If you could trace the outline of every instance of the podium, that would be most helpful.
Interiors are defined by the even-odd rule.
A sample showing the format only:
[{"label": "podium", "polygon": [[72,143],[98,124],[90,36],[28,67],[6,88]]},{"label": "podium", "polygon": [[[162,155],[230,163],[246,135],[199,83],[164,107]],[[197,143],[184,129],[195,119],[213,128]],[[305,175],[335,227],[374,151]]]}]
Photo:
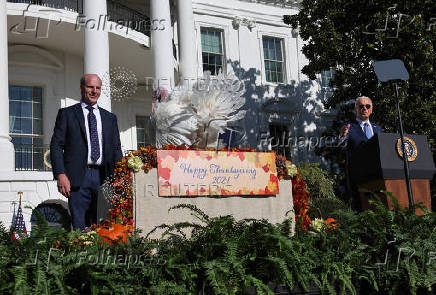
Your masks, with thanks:
[{"label": "podium", "polygon": [[[350,164],[349,168],[351,179],[359,188],[362,207],[363,211],[369,208],[368,200],[371,194],[362,191],[378,192],[381,190],[391,191],[398,200],[400,207],[405,208],[409,206],[406,182],[404,174],[404,163],[401,156],[402,152],[399,139],[401,135],[390,133],[380,133],[375,135],[369,140],[354,150],[350,158]],[[422,135],[413,135],[405,134],[406,144],[406,150],[409,161],[409,168],[413,198],[415,204],[420,203],[431,211],[431,199],[430,182],[436,170],[426,136]],[[380,195],[382,201],[388,208],[393,209],[393,204],[392,200],[384,195]],[[416,214],[422,214],[421,210],[417,209]]]}]

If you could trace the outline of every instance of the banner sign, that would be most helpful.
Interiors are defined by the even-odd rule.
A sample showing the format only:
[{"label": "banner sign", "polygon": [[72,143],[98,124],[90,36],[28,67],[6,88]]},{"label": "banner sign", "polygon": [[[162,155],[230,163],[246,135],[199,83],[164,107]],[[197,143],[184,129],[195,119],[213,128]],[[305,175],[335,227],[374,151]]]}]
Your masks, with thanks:
[{"label": "banner sign", "polygon": [[158,174],[159,196],[204,196],[211,195],[215,196],[220,195],[271,195],[279,193],[277,173],[274,153],[251,152],[215,151],[173,150],[157,150]]}]

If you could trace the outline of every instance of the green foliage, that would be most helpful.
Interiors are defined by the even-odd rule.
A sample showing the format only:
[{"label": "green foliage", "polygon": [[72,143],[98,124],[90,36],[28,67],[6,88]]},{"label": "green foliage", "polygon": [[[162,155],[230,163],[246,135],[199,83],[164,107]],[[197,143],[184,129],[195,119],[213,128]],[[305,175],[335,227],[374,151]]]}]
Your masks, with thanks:
[{"label": "green foliage", "polygon": [[338,220],[338,228],[317,233],[299,232],[291,237],[290,221],[286,220],[281,224],[273,225],[264,220],[236,220],[231,216],[210,217],[194,206],[178,205],[170,210],[189,209],[198,219],[198,223],[183,223],[161,226],[165,231],[161,239],[153,240],[142,237],[135,233],[126,244],[107,246],[96,237],[92,239],[78,232],[55,231],[42,222],[31,236],[17,241],[12,240],[9,233],[0,224],[0,294],[246,294],[247,290],[255,288],[258,294],[273,294],[270,285],[281,285],[293,290],[300,288],[307,291],[314,285],[331,294],[357,293],[356,282],[360,283],[360,294],[429,294],[436,286],[436,218],[434,213],[417,216],[408,211],[397,209],[389,211],[376,201],[374,210],[356,214],[347,210],[337,210],[331,215]]},{"label": "green foliage", "polygon": [[341,200],[335,196],[334,189],[334,181],[327,171],[323,170],[318,163],[312,163],[302,162],[297,165],[300,170],[300,173],[306,182],[307,188],[310,193],[310,208],[308,213],[311,218],[329,218],[334,210],[343,209],[345,210],[349,207]]},{"label": "green foliage", "polygon": [[[394,93],[393,87],[379,83],[370,62],[374,60],[382,60],[396,58],[403,60],[410,75],[409,81],[400,83],[400,101],[405,132],[412,133],[425,134],[429,139],[431,146],[435,147],[436,129],[436,53],[436,26],[434,26],[434,18],[436,11],[436,2],[427,0],[407,1],[399,1],[395,2],[386,0],[367,1],[353,0],[303,0],[298,14],[291,17],[289,21],[294,28],[298,27],[301,36],[305,41],[302,51],[310,62],[301,70],[313,80],[322,70],[335,69],[335,76],[330,85],[335,89],[325,104],[327,108],[337,108],[339,112],[332,126],[326,135],[337,136],[339,128],[347,121],[355,117],[352,113],[353,104],[340,104],[362,95],[372,97],[375,107],[371,120],[384,127],[385,132],[397,132],[397,116],[393,101]],[[320,152],[337,163],[339,154],[332,149],[325,149]]]},{"label": "green foliage", "polygon": [[336,198],[334,191],[334,181],[329,177],[328,172],[324,170],[320,167],[319,163],[312,163],[302,162],[297,164],[297,166],[300,170],[300,173],[306,182],[307,188],[310,193],[311,199],[328,198]]},{"label": "green foliage", "polygon": [[326,219],[327,218],[331,217],[335,211],[340,210],[348,210],[349,208],[347,204],[346,204],[341,200],[337,198],[321,198],[319,199],[311,199],[310,202],[310,208],[308,214],[309,215],[311,219],[318,218]]}]

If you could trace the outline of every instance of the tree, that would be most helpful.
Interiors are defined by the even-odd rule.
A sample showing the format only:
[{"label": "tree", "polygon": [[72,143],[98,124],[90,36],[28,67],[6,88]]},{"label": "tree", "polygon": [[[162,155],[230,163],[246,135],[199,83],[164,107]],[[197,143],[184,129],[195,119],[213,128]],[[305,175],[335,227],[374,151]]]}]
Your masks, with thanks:
[{"label": "tree", "polygon": [[[397,132],[397,115],[394,102],[394,90],[392,85],[379,83],[371,65],[371,61],[397,58],[403,60],[411,78],[406,82],[400,83],[400,101],[405,133],[425,134],[429,139],[431,146],[435,147],[436,128],[436,0],[421,0],[411,1],[401,0],[397,2],[382,0],[302,0],[299,14],[285,17],[285,23],[291,24],[294,29],[298,28],[301,37],[305,42],[302,50],[310,62],[301,70],[313,80],[322,70],[335,69],[335,77],[329,84],[333,89],[332,93],[325,103],[326,108],[340,110],[332,126],[326,131],[327,135],[338,135],[339,128],[347,121],[355,117],[352,111],[354,104],[343,104],[361,95],[372,97],[375,107],[371,120],[384,127],[385,132]],[[338,153],[329,148],[319,151],[333,163],[338,163]]]}]

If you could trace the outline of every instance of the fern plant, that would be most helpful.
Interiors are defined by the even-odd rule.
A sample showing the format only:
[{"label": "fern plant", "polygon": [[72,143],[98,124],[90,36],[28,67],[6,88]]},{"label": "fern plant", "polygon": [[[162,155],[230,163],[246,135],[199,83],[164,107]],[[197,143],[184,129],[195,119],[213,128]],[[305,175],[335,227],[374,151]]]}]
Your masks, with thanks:
[{"label": "fern plant", "polygon": [[186,209],[198,218],[196,222],[185,222],[157,227],[164,230],[161,239],[151,240],[137,232],[124,244],[108,245],[95,238],[83,241],[83,233],[52,230],[43,220],[39,221],[31,236],[14,242],[9,232],[0,224],[0,294],[245,294],[249,292],[259,294],[274,294],[273,286],[282,286],[291,291],[301,289],[308,291],[315,285],[326,294],[356,294],[360,284],[360,294],[431,294],[436,285],[436,216],[431,211],[419,216],[397,207],[391,211],[385,208],[380,201],[372,201],[373,209],[357,214],[348,210],[336,210],[332,214],[340,226],[316,232],[299,231],[294,235],[290,235],[289,219],[280,224],[271,224],[265,220],[236,220],[231,216],[210,217],[194,206],[181,204],[170,210]]}]

